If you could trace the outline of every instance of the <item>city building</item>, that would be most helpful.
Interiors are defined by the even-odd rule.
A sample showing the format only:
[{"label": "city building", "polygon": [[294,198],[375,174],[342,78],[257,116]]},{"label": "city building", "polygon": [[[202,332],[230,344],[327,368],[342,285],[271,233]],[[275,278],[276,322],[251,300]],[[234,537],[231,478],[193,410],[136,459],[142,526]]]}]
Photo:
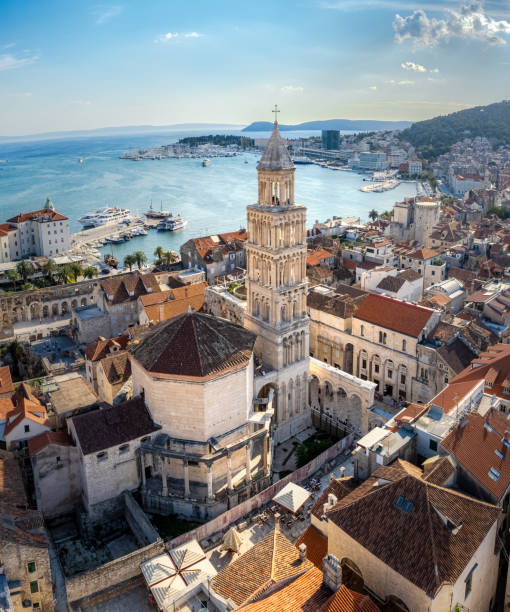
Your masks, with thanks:
[{"label": "city building", "polygon": [[39,511],[30,509],[24,489],[22,475],[17,460],[12,453],[0,449],[0,607],[9,612],[27,609],[47,612],[54,611],[52,581],[49,553],[49,540],[44,525],[43,517]]},{"label": "city building", "polygon": [[41,256],[50,257],[64,254],[70,247],[69,221],[67,217],[55,211],[52,203],[48,198],[45,208],[27,213],[21,213],[10,219],[5,223],[0,225],[0,263],[5,263],[15,260],[25,259],[35,256]]},{"label": "city building", "polygon": [[246,268],[246,261],[245,246],[248,236],[246,229],[240,229],[239,231],[207,236],[188,240],[180,248],[180,252],[182,263],[185,268],[196,268],[205,271],[208,284],[214,284],[217,277],[226,277],[234,272],[236,268]]},{"label": "city building", "polygon": [[416,241],[421,245],[425,244],[427,238],[439,221],[441,208],[439,198],[428,196],[416,196],[394,204],[392,221],[387,228],[386,233],[392,238],[397,241],[405,242]]},{"label": "city building", "polygon": [[445,610],[466,609],[488,612],[493,607],[499,566],[498,524],[499,508],[475,499],[431,481],[415,466],[399,460],[391,465],[379,467],[364,483],[326,512],[328,523],[328,554],[337,556],[342,566],[354,571],[369,590],[382,600],[400,610],[441,612]]},{"label": "city building", "polygon": [[322,150],[338,150],[340,147],[340,130],[322,130],[321,134]]},{"label": "city building", "polygon": [[388,164],[387,157],[384,152],[360,152],[356,166],[358,169],[368,171],[381,171],[386,169]]}]

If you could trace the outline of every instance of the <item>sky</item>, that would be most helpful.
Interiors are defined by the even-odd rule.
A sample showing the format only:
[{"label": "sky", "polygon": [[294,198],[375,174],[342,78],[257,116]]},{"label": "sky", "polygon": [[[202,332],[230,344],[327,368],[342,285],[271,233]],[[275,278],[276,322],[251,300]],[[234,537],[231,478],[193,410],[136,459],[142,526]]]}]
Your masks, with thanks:
[{"label": "sky", "polygon": [[247,124],[256,120],[272,120],[271,109],[278,102],[282,124],[334,118],[406,120],[414,121],[510,98],[510,0],[463,1],[371,0],[160,0],[97,2],[58,0],[0,0],[0,136],[130,125],[165,125],[189,122]]}]

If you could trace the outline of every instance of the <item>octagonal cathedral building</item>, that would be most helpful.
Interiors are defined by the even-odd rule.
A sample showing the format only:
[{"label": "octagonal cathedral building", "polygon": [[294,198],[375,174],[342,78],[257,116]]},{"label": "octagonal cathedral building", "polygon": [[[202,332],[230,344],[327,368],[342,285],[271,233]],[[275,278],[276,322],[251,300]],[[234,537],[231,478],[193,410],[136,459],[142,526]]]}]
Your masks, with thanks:
[{"label": "octagonal cathedral building", "polygon": [[294,179],[295,167],[275,121],[273,131],[257,167],[258,177],[258,202],[247,207],[248,239],[246,246],[247,274],[246,280],[247,302],[244,326],[257,335],[254,352],[262,364],[263,375],[254,378],[254,392],[257,397],[266,397],[272,389],[274,395],[273,440],[278,442],[289,438],[310,423],[310,412],[308,399],[309,363],[309,321],[306,309],[307,279],[306,274],[306,208],[294,202]]}]

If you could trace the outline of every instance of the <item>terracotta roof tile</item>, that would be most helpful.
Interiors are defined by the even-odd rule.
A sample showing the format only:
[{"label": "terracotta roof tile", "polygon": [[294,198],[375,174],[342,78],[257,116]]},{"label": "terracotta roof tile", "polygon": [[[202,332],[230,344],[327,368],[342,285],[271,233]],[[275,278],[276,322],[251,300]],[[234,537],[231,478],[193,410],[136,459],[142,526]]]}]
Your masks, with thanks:
[{"label": "terracotta roof tile", "polygon": [[426,260],[434,257],[439,256],[439,252],[432,249],[427,248],[423,248],[412,252],[407,256],[413,259]]},{"label": "terracotta roof tile", "polygon": [[107,339],[99,336],[93,343],[86,347],[84,353],[86,358],[90,361],[97,361],[111,354],[110,348],[114,346],[118,347],[118,349],[125,349],[129,341],[129,337],[126,335],[120,335],[113,338]]},{"label": "terracotta roof tile", "polygon": [[340,500],[351,492],[355,486],[354,478],[333,478],[314,504],[310,511],[316,518],[321,519],[324,514],[324,504],[328,502],[328,495],[333,494],[339,500]]},{"label": "terracotta roof tile", "polygon": [[60,432],[48,431],[50,432],[45,432],[35,437],[28,440],[28,447],[30,456],[33,456],[46,448],[51,444],[62,446],[68,446],[72,445],[72,440],[67,432]]},{"label": "terracotta roof tile", "polygon": [[195,312],[200,311],[203,307],[205,295],[205,290],[209,285],[205,282],[202,282],[184,286],[153,294],[146,295],[139,298],[144,308],[149,321],[157,323],[188,312],[190,308]]},{"label": "terracotta roof tile", "polygon": [[238,231],[214,235],[207,236],[191,239],[197,252],[204,261],[208,261],[213,259],[213,249],[218,247],[227,252],[230,250],[239,250],[242,244],[248,240],[248,234],[245,228]]},{"label": "terracotta roof tile", "polygon": [[401,333],[415,338],[419,336],[432,315],[434,311],[433,310],[377,294],[369,294],[358,308],[354,314],[355,318]]},{"label": "terracotta roof tile", "polygon": [[226,370],[246,366],[250,360],[255,340],[255,335],[241,327],[222,319],[196,312],[183,314],[148,328],[138,342],[133,343],[129,348],[134,358],[147,370],[153,373],[168,375],[199,377],[213,376]]},{"label": "terracotta roof tile", "polygon": [[322,248],[313,251],[309,251],[306,258],[306,262],[307,266],[318,266],[322,264],[324,260],[334,258],[334,254]]},{"label": "terracotta roof tile", "polygon": [[14,389],[9,366],[2,366],[0,369],[0,395],[12,393]]},{"label": "terracotta roof tile", "polygon": [[459,425],[444,438],[441,444],[444,449],[455,457],[456,461],[466,470],[499,502],[510,484],[510,433],[508,434],[509,440],[509,447],[505,442],[505,432],[510,432],[510,421],[502,413],[493,409],[484,417],[478,413],[470,413],[463,422]]},{"label": "terracotta roof tile", "polygon": [[307,559],[313,563],[318,568],[322,571],[322,563],[323,559],[327,554],[328,546],[327,539],[315,526],[310,525],[296,542],[296,547],[299,549],[300,544],[305,544],[307,548]]},{"label": "terracotta roof tile", "polygon": [[456,471],[456,466],[450,456],[441,457],[437,456],[427,460],[423,463],[424,469],[423,476],[422,476],[425,481],[441,486],[443,486],[446,482]]},{"label": "terracotta roof tile", "polygon": [[368,595],[359,593],[348,588],[343,584],[320,609],[320,612],[380,612],[380,609]]},{"label": "terracotta roof tile", "polygon": [[131,364],[128,353],[126,350],[106,356],[101,360],[100,364],[109,383],[112,384],[117,384],[121,382],[126,382],[131,375]]},{"label": "terracotta roof tile", "polygon": [[[500,509],[452,490],[437,486],[411,475],[399,463],[379,468],[362,484],[327,513],[329,520],[357,542],[359,546],[367,550],[430,596],[434,596],[437,590],[443,582],[454,583],[469,564],[475,552],[497,520]],[[462,526],[459,530],[452,531],[451,525]],[[441,517],[447,517],[449,524]]]},{"label": "terracotta roof tile", "polygon": [[61,214],[50,208],[46,208],[38,210],[25,213],[21,213],[12,218],[7,220],[7,223],[19,223],[34,219],[40,218],[44,216],[48,216],[48,221],[54,221],[67,220],[67,217]]},{"label": "terracotta roof tile", "polygon": [[139,296],[154,292],[159,292],[160,288],[155,275],[151,273],[145,274],[136,271],[131,273],[118,275],[111,278],[105,279],[100,282],[101,287],[105,294],[107,304],[117,304],[138,299]]},{"label": "terracotta roof tile", "polygon": [[213,578],[211,583],[214,590],[221,596],[232,600],[238,606],[249,603],[252,599],[262,594],[266,589],[282,580],[286,580],[299,575],[304,571],[314,567],[311,561],[301,561],[297,548],[276,528],[245,553],[221,571]]}]

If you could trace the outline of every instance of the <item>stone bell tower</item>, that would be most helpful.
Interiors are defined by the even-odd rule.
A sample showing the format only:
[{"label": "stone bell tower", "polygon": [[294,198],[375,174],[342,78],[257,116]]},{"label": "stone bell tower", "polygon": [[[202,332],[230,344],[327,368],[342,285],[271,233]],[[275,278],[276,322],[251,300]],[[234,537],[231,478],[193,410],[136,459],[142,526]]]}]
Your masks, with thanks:
[{"label": "stone bell tower", "polygon": [[275,118],[273,131],[258,165],[258,202],[247,207],[249,239],[246,246],[247,266],[247,305],[244,326],[258,335],[255,352],[262,359],[264,375],[255,377],[255,392],[263,397],[270,386],[275,392],[275,408],[276,440],[283,440],[308,425],[310,418],[308,403],[309,339],[309,322],[306,310],[307,279],[306,274],[306,207],[294,203],[294,165],[278,129],[278,124]]}]

